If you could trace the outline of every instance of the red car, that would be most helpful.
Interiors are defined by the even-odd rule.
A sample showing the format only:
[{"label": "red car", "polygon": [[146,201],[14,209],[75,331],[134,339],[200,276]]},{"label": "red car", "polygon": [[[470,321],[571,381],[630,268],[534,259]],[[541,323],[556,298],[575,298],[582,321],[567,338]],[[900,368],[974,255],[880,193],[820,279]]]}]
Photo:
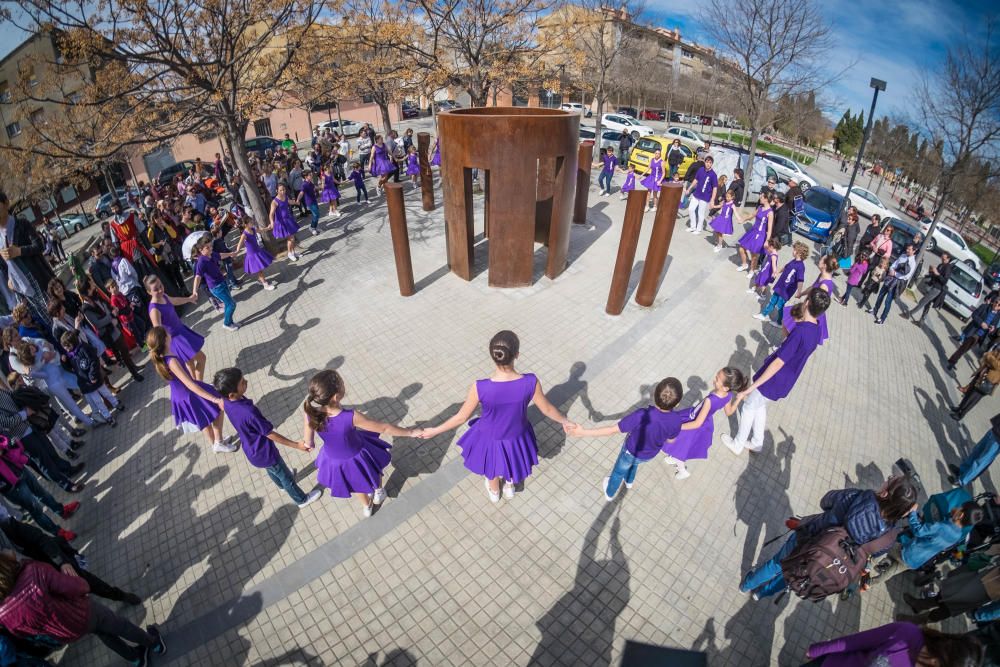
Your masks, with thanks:
[{"label": "red car", "polygon": [[649,120],[666,121],[666,113],[664,110],[648,109],[644,109],[641,115],[641,119],[645,120]]}]

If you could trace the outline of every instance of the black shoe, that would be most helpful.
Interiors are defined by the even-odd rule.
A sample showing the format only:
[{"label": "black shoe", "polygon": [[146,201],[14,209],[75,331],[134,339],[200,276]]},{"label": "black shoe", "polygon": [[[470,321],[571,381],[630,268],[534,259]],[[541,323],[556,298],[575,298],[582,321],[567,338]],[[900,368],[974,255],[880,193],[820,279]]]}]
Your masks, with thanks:
[{"label": "black shoe", "polygon": [[872,311],[872,308],[870,307],[865,307],[864,309],[865,313],[869,313],[869,315]]},{"label": "black shoe", "polygon": [[946,467],[951,474],[951,475],[956,477],[960,475],[960,469],[957,465],[948,463]]},{"label": "black shoe", "polygon": [[144,381],[144,377],[140,374],[137,373],[132,375],[132,379],[137,382],[142,382]]},{"label": "black shoe", "polygon": [[139,596],[133,593],[127,592],[123,592],[121,597],[121,601],[131,606],[136,606],[141,604],[142,600]]},{"label": "black shoe", "polygon": [[77,428],[73,428],[69,431],[72,438],[76,438],[77,439],[83,437],[86,433],[86,429]]},{"label": "black shoe", "polygon": [[909,313],[907,312],[902,312],[902,310],[899,314],[900,317],[904,319],[908,319],[909,317]]},{"label": "black shoe", "polygon": [[74,452],[77,451],[85,446],[86,442],[81,440],[73,439],[70,443],[70,447]]},{"label": "black shoe", "polygon": [[958,480],[956,476],[952,474],[948,474],[947,477],[948,482],[953,486],[959,486]]},{"label": "black shoe", "polygon": [[77,452],[71,448],[69,450],[65,452],[65,456],[70,460],[76,460],[79,456]]},{"label": "black shoe", "polygon": [[67,477],[74,477],[84,470],[86,464],[81,462],[71,467],[67,472]]},{"label": "black shoe", "polygon": [[127,408],[119,398],[118,405],[113,408],[114,413],[115,412],[122,412]]},{"label": "black shoe", "polygon": [[146,627],[146,631],[154,637],[157,643],[154,646],[150,647],[150,651],[155,655],[163,655],[167,652],[167,648],[158,627],[154,625],[150,625]]}]

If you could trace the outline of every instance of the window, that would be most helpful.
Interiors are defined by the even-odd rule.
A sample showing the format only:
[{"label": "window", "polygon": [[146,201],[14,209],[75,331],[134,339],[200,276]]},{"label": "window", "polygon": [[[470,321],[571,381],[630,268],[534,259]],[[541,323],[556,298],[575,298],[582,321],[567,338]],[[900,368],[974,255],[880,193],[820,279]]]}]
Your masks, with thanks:
[{"label": "window", "polygon": [[271,136],[271,124],[269,118],[262,119],[253,121],[254,128],[256,136]]},{"label": "window", "polygon": [[30,120],[32,125],[37,127],[44,124],[44,110],[40,109],[37,109],[30,114]]},{"label": "window", "polygon": [[13,138],[21,133],[21,128],[19,122],[14,122],[7,125],[6,128],[7,135],[9,138]]},{"label": "window", "polygon": [[363,95],[362,98],[362,102],[366,104],[370,104],[373,103],[373,96],[371,95]]},{"label": "window", "polygon": [[77,198],[77,192],[73,186],[65,186],[60,192],[60,197],[64,203],[69,204]]},{"label": "window", "polygon": [[0,103],[10,103],[12,94],[8,83],[5,81],[0,84]]},{"label": "window", "polygon": [[682,58],[694,58],[694,53],[686,49],[682,49]]},{"label": "window", "polygon": [[680,150],[683,155],[687,158],[691,157],[692,153],[692,151],[686,146],[682,144],[680,146]]}]

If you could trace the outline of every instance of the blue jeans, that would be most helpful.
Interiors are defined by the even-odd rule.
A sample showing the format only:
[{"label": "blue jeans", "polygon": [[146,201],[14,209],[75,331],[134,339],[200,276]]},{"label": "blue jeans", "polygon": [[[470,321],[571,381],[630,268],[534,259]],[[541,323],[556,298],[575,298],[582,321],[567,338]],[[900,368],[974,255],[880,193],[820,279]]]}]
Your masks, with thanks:
[{"label": "blue jeans", "polygon": [[848,302],[849,298],[851,292],[855,286],[850,284],[848,284],[845,291],[843,298],[843,300],[846,304]]},{"label": "blue jeans", "polygon": [[314,203],[308,206],[312,219],[311,226],[312,230],[317,228],[320,217],[318,204]]},{"label": "blue jeans", "polygon": [[229,287],[223,283],[211,288],[210,291],[223,305],[224,310],[223,319],[225,325],[233,325],[233,312],[235,311],[236,305],[230,293]]},{"label": "blue jeans", "polygon": [[237,279],[233,270],[233,263],[232,259],[224,259],[222,263],[225,270],[228,283],[231,287],[235,287],[239,286],[239,282]]},{"label": "blue jeans", "polygon": [[305,501],[307,497],[306,493],[299,487],[295,481],[291,471],[279,455],[278,463],[264,469],[277,486],[285,490],[297,505]]},{"label": "blue jeans", "polygon": [[992,602],[980,608],[974,612],[973,617],[976,622],[981,624],[986,623],[1000,619],[1000,601],[996,602]]},{"label": "blue jeans", "polygon": [[668,178],[672,180],[679,170],[679,165],[669,165]]},{"label": "blue jeans", "polygon": [[[992,431],[988,430],[981,440],[976,444],[972,451],[959,466],[959,475],[957,481],[961,486],[967,486],[988,468],[1000,453],[1000,445]],[[971,387],[968,391],[975,391]]]},{"label": "blue jeans", "polygon": [[611,190],[612,178],[613,174],[602,170],[599,175],[599,180],[598,178],[599,186],[603,192],[610,194]]},{"label": "blue jeans", "polygon": [[24,469],[17,484],[4,493],[5,497],[24,509],[32,517],[39,527],[53,535],[58,533],[59,527],[46,515],[42,506],[43,504],[59,516],[63,511],[63,506],[54,499],[38,482],[30,472]]},{"label": "blue jeans", "polygon": [[762,311],[761,314],[767,317],[771,311],[776,310],[779,314],[779,320],[780,322],[782,312],[786,302],[785,298],[773,291],[770,299]]},{"label": "blue jeans", "polygon": [[365,202],[369,201],[367,190],[365,185],[363,182],[356,186],[356,202],[360,204],[363,194]]},{"label": "blue jeans", "polygon": [[606,491],[607,495],[612,496],[617,493],[623,481],[630,486],[634,482],[637,466],[647,461],[640,459],[629,453],[624,443],[619,455],[614,464],[608,483]]},{"label": "blue jeans", "polygon": [[[889,313],[896,294],[895,280],[888,286],[884,284],[879,291],[878,296],[873,311],[877,319],[885,320]],[[878,310],[884,298],[885,304],[881,317],[878,317]]]},{"label": "blue jeans", "polygon": [[797,539],[797,533],[793,532],[776,554],[770,559],[748,572],[740,586],[740,591],[746,593],[754,590],[760,598],[771,596],[785,590],[787,586],[782,573],[780,564],[794,549]]}]

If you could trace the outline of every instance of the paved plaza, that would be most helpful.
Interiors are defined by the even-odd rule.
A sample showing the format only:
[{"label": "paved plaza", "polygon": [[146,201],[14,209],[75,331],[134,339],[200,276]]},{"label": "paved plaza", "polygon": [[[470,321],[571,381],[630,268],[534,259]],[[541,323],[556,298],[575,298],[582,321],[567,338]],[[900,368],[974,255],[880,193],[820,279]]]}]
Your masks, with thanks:
[{"label": "paved plaza", "polygon": [[[386,483],[389,498],[370,520],[356,502],[327,497],[301,511],[240,453],[214,455],[200,437],[173,430],[167,387],[154,373],[121,393],[129,408],[115,429],[99,430],[84,451],[91,474],[78,517],[69,523],[95,572],[145,598],[144,607],[122,610],[131,620],[160,623],[170,650],[156,665],[618,665],[626,639],[707,652],[712,667],[803,663],[808,644],[890,621],[901,603],[903,580],[846,602],[754,602],[736,589],[742,574],[762,553],[770,557],[788,515],[813,513],[827,489],[881,483],[902,454],[914,461],[930,493],[946,487],[944,462],[957,462],[987,428],[988,401],[959,424],[946,416],[957,382],[942,369],[959,322],[951,315],[933,313],[923,331],[893,314],[882,328],[856,308],[833,304],[829,313],[830,340],[817,351],[790,398],[770,406],[764,453],[735,457],[717,439],[708,460],[691,462],[691,478],[678,482],[659,459],[639,468],[635,486],[607,504],[598,488],[620,448],[621,437],[574,439],[532,409],[541,461],[516,497],[491,506],[480,479],[466,472],[455,442],[465,427],[428,440],[395,438]],[[184,320],[207,337],[208,375],[233,364],[249,375],[249,394],[281,433],[296,439],[302,434],[301,404],[309,377],[322,368],[337,368],[348,386],[346,401],[374,418],[407,425],[438,424],[457,410],[473,381],[493,372],[486,345],[495,332],[509,327],[522,338],[519,370],[535,372],[552,402],[581,424],[610,420],[648,399],[649,387],[669,374],[683,381],[686,407],[703,397],[714,373],[726,364],[755,369],[781,334],[750,317],[758,309],[730,252],[712,254],[710,240],[676,230],[665,275],[654,308],[629,304],[619,318],[603,313],[625,208],[617,194],[601,199],[592,188],[587,226],[573,226],[568,269],[553,282],[543,276],[545,249],[536,252],[536,280],[528,289],[498,290],[487,287],[485,240],[477,236],[476,276],[470,284],[447,272],[442,208],[424,214],[418,192],[406,190],[417,294],[399,297],[384,201],[358,209],[348,191],[343,219],[326,218],[319,237],[301,234],[307,252],[297,264],[278,260],[275,293],[251,284],[236,293],[239,332],[227,332],[204,299]],[[60,665],[111,666],[117,658],[91,637],[65,650]],[[281,448],[306,491],[316,484],[312,454]],[[637,262],[641,262],[654,213],[647,211]],[[973,362],[960,361],[958,378],[967,379]],[[731,428],[720,413],[716,434]]]}]

